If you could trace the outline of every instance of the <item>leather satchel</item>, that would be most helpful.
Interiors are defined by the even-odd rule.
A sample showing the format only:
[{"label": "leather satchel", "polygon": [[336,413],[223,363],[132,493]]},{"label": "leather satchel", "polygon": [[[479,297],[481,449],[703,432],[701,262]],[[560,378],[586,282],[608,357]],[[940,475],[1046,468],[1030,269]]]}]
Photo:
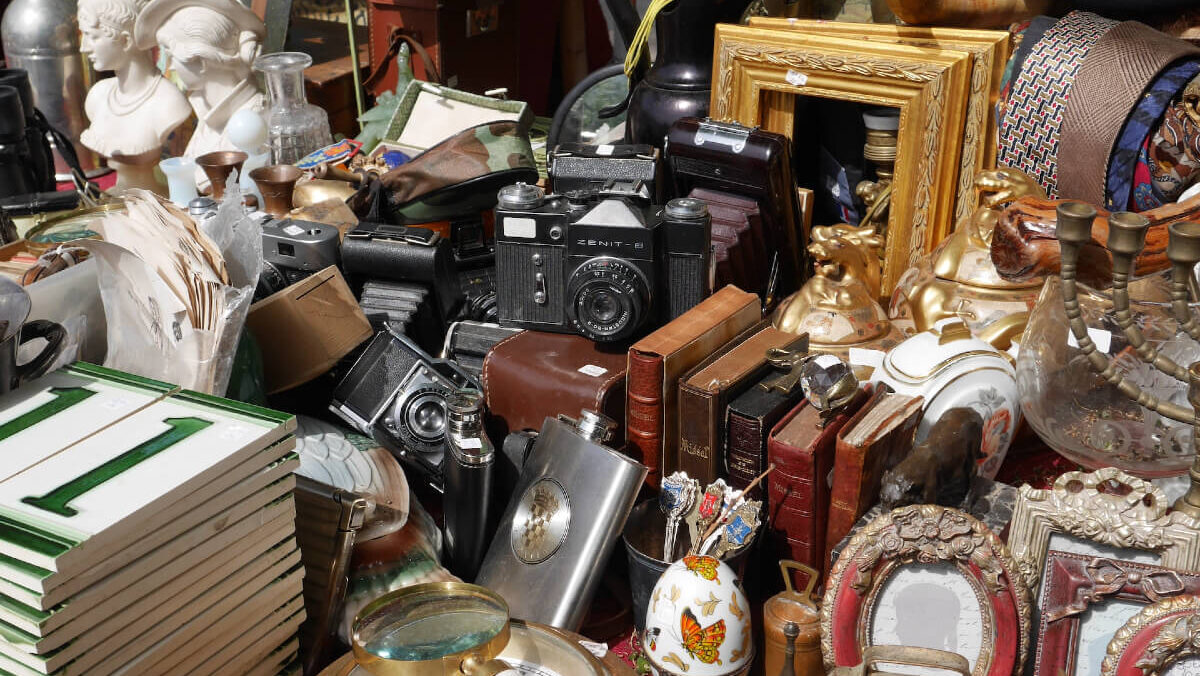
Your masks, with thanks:
[{"label": "leather satchel", "polygon": [[616,440],[624,440],[626,389],[626,353],[577,335],[530,331],[523,331],[497,342],[484,359],[481,380],[490,420],[489,427],[500,439],[511,432],[540,429],[546,418],[564,414],[577,419],[582,409],[594,410],[611,418],[621,425],[613,435]]}]

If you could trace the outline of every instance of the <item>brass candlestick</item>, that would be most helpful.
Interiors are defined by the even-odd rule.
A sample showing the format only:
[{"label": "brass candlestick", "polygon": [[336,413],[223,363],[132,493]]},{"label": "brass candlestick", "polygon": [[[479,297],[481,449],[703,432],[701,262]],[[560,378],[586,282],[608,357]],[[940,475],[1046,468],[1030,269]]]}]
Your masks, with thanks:
[{"label": "brass candlestick", "polygon": [[[1149,221],[1138,213],[1118,212],[1110,215],[1107,245],[1112,255],[1112,293],[1114,316],[1130,345],[1142,361],[1153,366],[1159,371],[1187,384],[1190,408],[1162,400],[1144,391],[1117,371],[1115,363],[1099,351],[1088,335],[1077,298],[1076,271],[1081,247],[1091,242],[1092,223],[1098,212],[1085,203],[1068,202],[1058,206],[1056,232],[1061,250],[1061,280],[1066,316],[1080,349],[1103,378],[1140,406],[1180,422],[1193,424],[1193,449],[1196,454],[1189,472],[1191,484],[1187,493],[1175,503],[1173,508],[1193,518],[1200,518],[1200,361],[1185,368],[1159,352],[1146,341],[1132,317],[1128,287],[1135,259],[1144,247]],[[1200,341],[1200,327],[1189,308],[1194,267],[1200,260],[1200,223],[1180,222],[1168,226],[1169,238],[1167,256],[1172,265],[1171,306],[1173,317],[1190,337]]]}]

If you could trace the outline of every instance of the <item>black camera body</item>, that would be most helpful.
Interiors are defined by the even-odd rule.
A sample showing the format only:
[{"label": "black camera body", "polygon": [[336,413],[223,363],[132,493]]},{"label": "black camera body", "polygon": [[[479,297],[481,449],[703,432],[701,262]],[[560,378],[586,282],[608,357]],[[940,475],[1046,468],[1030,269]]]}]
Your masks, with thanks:
[{"label": "black camera body", "polygon": [[577,333],[596,341],[621,341],[675,318],[711,294],[711,221],[704,203],[693,199],[672,200],[666,207],[646,205],[639,200],[620,197],[601,197],[594,192],[574,191],[564,196],[546,196],[535,186],[518,184],[501,189],[496,214],[496,258],[498,315],[501,324],[545,331]]},{"label": "black camera body", "polygon": [[413,340],[389,325],[377,334],[334,390],[330,405],[331,412],[388,449],[406,465],[418,471],[435,488],[441,489],[447,419],[446,397],[460,389],[481,387],[472,377],[451,361],[433,358],[419,347]]},{"label": "black camera body", "polygon": [[339,233],[335,227],[310,221],[288,219],[279,220],[271,219],[262,223],[263,266],[255,298],[260,299],[279,291],[325,268],[338,265],[339,255]]}]

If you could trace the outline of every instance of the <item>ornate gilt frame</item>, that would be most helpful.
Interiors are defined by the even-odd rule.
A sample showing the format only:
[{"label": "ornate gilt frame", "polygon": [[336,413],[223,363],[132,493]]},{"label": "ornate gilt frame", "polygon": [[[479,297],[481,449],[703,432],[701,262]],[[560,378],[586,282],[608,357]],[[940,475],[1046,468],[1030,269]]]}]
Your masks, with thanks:
[{"label": "ornate gilt frame", "polygon": [[751,17],[749,26],[860,40],[900,44],[931,49],[949,49],[971,53],[972,61],[969,91],[963,131],[963,146],[959,164],[955,218],[956,224],[970,217],[977,207],[979,197],[972,183],[978,172],[995,168],[997,148],[997,122],[994,112],[1007,62],[1011,52],[1012,34],[1007,31],[904,26],[761,17]]},{"label": "ornate gilt frame", "polygon": [[963,127],[973,56],[968,52],[813,35],[790,30],[774,30],[722,24],[717,26],[710,115],[715,119],[759,127],[793,137],[794,96],[816,96],[900,109],[899,145],[884,254],[883,287],[890,290],[902,274],[953,229]]},{"label": "ornate gilt frame", "polygon": [[1160,601],[1143,609],[1118,630],[1109,645],[1102,669],[1102,676],[1159,676],[1179,660],[1200,656],[1200,596],[1180,596]]},{"label": "ornate gilt frame", "polygon": [[[1166,513],[1170,503],[1163,491],[1150,483],[1126,474],[1109,466],[1091,473],[1069,472],[1061,475],[1050,490],[1035,489],[1027,485],[1021,486],[1009,533],[1008,544],[1029,589],[1036,593],[1039,588],[1052,533],[1063,533],[1113,547],[1151,551],[1161,554],[1161,566],[1187,571],[1200,570],[1200,524],[1180,512]],[[1100,490],[1106,484],[1130,489],[1124,494],[1120,491]]]},{"label": "ornate gilt frame", "polygon": [[1029,593],[1003,542],[981,522],[960,510],[934,505],[915,505],[897,509],[876,518],[859,531],[842,552],[832,570],[821,607],[821,644],[826,670],[858,665],[867,646],[868,619],[886,580],[902,566],[914,564],[943,563],[953,564],[972,586],[980,602],[986,633],[981,639],[981,648],[973,676],[1009,676],[1020,673],[1028,654],[1032,619],[1032,606]]}]

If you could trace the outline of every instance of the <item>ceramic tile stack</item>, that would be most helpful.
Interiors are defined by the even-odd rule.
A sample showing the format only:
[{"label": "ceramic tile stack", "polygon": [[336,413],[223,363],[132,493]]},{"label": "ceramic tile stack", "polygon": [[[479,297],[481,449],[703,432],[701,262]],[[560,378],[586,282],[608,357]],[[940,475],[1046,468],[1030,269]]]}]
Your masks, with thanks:
[{"label": "ceramic tile stack", "polygon": [[103,368],[77,363],[0,398],[0,636],[0,674],[31,676],[62,674],[173,674],[258,674],[299,673],[292,665],[297,650],[296,631],[304,617],[300,555],[294,540],[294,418],[285,414],[199,394]]}]

